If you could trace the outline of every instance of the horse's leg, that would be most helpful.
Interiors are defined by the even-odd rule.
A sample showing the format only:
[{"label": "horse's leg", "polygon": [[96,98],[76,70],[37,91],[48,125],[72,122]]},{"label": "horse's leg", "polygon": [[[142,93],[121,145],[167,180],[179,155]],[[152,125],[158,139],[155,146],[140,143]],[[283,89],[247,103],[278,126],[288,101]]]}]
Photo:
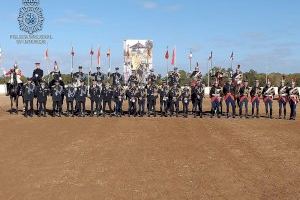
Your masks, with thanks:
[{"label": "horse's leg", "polygon": [[16,114],[18,114],[18,102],[19,96],[17,94],[16,99]]},{"label": "horse's leg", "polygon": [[12,114],[13,104],[13,98],[14,97],[10,96],[11,105],[10,114]]}]

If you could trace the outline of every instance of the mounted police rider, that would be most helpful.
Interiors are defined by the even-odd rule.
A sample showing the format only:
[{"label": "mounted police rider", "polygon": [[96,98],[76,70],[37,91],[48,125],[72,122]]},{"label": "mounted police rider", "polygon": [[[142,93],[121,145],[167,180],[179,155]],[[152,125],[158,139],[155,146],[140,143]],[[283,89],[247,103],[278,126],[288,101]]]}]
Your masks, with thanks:
[{"label": "mounted police rider", "polygon": [[150,69],[150,73],[146,79],[146,80],[149,84],[151,82],[152,83],[156,83],[157,79],[157,77],[154,73],[154,69]]},{"label": "mounted police rider", "polygon": [[96,72],[95,72],[91,74],[92,79],[96,81],[98,86],[102,85],[100,86],[102,86],[103,83],[105,78],[105,74],[101,72],[101,68],[99,67],[100,66],[96,67]]},{"label": "mounted police rider", "polygon": [[83,68],[84,67],[80,66],[78,68],[78,72],[73,73],[75,74],[71,73],[71,77],[73,77],[73,82],[75,87],[79,87],[80,86],[82,81],[84,82],[85,81],[87,76],[86,75],[85,73],[84,75]]},{"label": "mounted police rider", "polygon": [[199,81],[197,81],[196,85],[192,88],[193,108],[194,117],[196,118],[198,114],[199,115],[201,119],[203,114],[202,107],[204,95],[204,84],[203,84]]},{"label": "mounted police rider", "polygon": [[12,86],[17,85],[17,93],[20,97],[22,94],[22,89],[23,83],[21,79],[21,78],[23,75],[16,62],[13,67],[6,73],[5,74],[6,77],[9,77],[9,79],[6,85],[7,85],[7,91],[6,96],[8,96],[12,87]]},{"label": "mounted police rider", "polygon": [[60,85],[64,87],[64,83],[62,79],[61,73],[58,66],[57,62],[55,60],[54,64],[53,71],[50,72],[51,77],[52,75],[52,80],[50,81],[49,85],[50,89],[54,84],[55,86],[55,82],[58,81]]},{"label": "mounted police rider", "polygon": [[176,84],[177,86],[179,83],[180,77],[180,73],[178,71],[178,67],[174,67],[174,71],[171,71],[169,76],[168,79],[169,77],[169,82],[170,86],[172,86]]},{"label": "mounted police rider", "polygon": [[38,62],[36,63],[35,64],[35,68],[32,75],[32,80],[36,86],[39,85],[42,80],[44,73],[42,69],[40,67],[40,63]]},{"label": "mounted police rider", "polygon": [[111,74],[109,73],[108,72],[108,77],[111,77],[112,79],[112,81],[113,85],[111,86],[116,87],[119,83],[120,85],[123,81],[123,78],[121,74],[119,72],[119,67],[116,67],[115,70],[115,72]]},{"label": "mounted police rider", "polygon": [[285,77],[283,76],[281,81],[281,85],[278,87],[278,91],[279,99],[278,97],[279,109],[279,119],[283,118],[282,117],[282,110],[283,108],[284,118],[285,120],[286,118],[286,105],[288,101],[288,89],[289,89],[285,84]]},{"label": "mounted police rider", "polygon": [[137,86],[139,83],[139,79],[138,79],[136,70],[132,70],[132,74],[130,76],[128,80],[128,84],[131,85],[133,83]]},{"label": "mounted police rider", "polygon": [[164,81],[163,80],[162,85],[158,90],[159,95],[160,99],[160,107],[161,117],[163,117],[163,116],[167,117],[169,105],[169,87],[166,83],[166,81]]}]

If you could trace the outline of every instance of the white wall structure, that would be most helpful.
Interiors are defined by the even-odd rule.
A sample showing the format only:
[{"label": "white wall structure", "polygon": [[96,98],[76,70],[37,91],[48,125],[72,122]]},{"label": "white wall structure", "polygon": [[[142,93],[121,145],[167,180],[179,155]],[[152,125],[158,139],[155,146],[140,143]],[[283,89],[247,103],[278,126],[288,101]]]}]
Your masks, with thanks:
[{"label": "white wall structure", "polygon": [[7,85],[4,84],[0,85],[0,95],[6,94],[6,86]]}]

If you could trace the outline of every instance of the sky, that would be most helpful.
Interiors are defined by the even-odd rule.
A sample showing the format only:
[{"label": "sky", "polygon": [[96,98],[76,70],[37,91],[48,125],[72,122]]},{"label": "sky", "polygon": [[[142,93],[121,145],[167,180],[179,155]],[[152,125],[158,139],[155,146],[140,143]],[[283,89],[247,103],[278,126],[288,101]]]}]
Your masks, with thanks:
[{"label": "sky", "polygon": [[[170,52],[175,46],[177,51],[177,66],[181,69],[189,71],[188,53],[192,49],[193,55],[193,68],[198,61],[202,72],[207,72],[209,54],[213,50],[213,66],[230,67],[230,53],[234,52],[234,66],[241,63],[242,71],[253,69],[259,72],[276,72],[291,73],[300,72],[300,0],[229,0],[225,1],[217,0],[204,1],[200,0],[112,0],[108,1],[94,0],[77,1],[71,0],[60,1],[56,0],[40,0],[40,6],[43,10],[44,19],[43,30],[36,34],[51,34],[53,39],[48,41],[48,45],[24,45],[16,44],[16,40],[10,39],[10,35],[27,34],[19,30],[17,17],[22,4],[22,0],[0,0],[0,47],[2,51],[2,56],[0,62],[0,67],[8,70],[16,61],[26,75],[31,75],[35,62],[41,62],[43,68],[49,65],[44,58],[45,51],[48,47],[50,63],[57,61],[63,73],[71,73],[71,47],[74,46],[75,53],[74,62],[75,66],[83,65],[85,72],[89,69],[90,58],[89,53],[91,46],[95,49],[101,47],[102,69],[105,73],[108,69],[108,63],[105,55],[108,48],[111,48],[111,59],[112,67],[123,66],[123,40],[128,39],[149,39],[154,41],[154,55],[153,62],[156,73],[166,74],[166,62],[164,55],[168,46]],[[95,56],[93,70],[96,66],[96,58]]]}]

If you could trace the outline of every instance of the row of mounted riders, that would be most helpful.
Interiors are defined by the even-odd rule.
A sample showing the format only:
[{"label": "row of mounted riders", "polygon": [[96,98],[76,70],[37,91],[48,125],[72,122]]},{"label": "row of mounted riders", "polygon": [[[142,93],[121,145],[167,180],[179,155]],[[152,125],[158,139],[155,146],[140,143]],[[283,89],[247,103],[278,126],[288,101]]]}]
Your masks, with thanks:
[{"label": "row of mounted riders", "polygon": [[[192,103],[192,113],[194,117],[198,116],[203,117],[202,106],[204,95],[204,85],[199,81],[191,87],[185,85],[182,89],[176,83],[172,86],[168,86],[165,82],[159,87],[153,83],[148,85],[131,83],[130,86],[103,84],[94,80],[89,89],[82,80],[79,85],[75,87],[74,84],[69,84],[66,88],[61,80],[52,80],[49,86],[43,81],[35,83],[29,79],[25,85],[17,84],[11,84],[9,88],[9,92],[11,99],[17,100],[19,95],[23,97],[25,116],[33,116],[33,99],[37,97],[37,112],[38,116],[46,116],[46,104],[48,95],[52,95],[52,116],[62,116],[62,107],[65,96],[67,107],[66,116],[86,116],[86,98],[89,98],[91,105],[90,116],[104,116],[108,114],[111,116],[120,116],[124,115],[123,108],[123,101],[128,100],[128,116],[143,116],[146,114],[156,116],[156,103],[158,98],[160,103],[160,116],[177,116],[182,113],[184,117],[188,117],[189,113],[189,104]],[[226,105],[226,117],[236,117],[236,106],[239,111],[238,116],[248,118],[248,103],[251,102],[252,106],[252,117],[259,117],[259,103],[262,96],[265,105],[265,109],[267,117],[272,118],[273,112],[272,105],[275,92],[269,81],[262,90],[257,80],[253,87],[249,87],[247,80],[237,86],[230,81],[222,87],[216,81],[210,90],[211,106],[210,116],[218,115],[219,118],[223,113],[223,101]],[[279,88],[279,118],[286,118],[286,105],[288,101],[291,108],[290,119],[295,119],[296,115],[296,106],[299,100],[299,93],[293,81],[291,87],[286,86],[283,81]],[[182,102],[182,112],[179,109]],[[108,105],[108,111],[105,109]],[[231,113],[229,112],[231,106]]]},{"label": "row of mounted riders", "polygon": [[[86,78],[80,65],[77,73],[71,75],[73,78],[73,83],[65,87],[59,70],[55,61],[54,70],[50,74],[54,78],[48,85],[43,80],[43,71],[40,67],[40,63],[36,63],[36,67],[31,78],[24,85],[20,80],[21,72],[16,64],[6,75],[11,77],[7,88],[11,101],[11,113],[13,110],[13,102],[16,101],[16,112],[18,112],[18,97],[22,96],[24,108],[24,116],[33,116],[33,99],[37,98],[37,111],[38,115],[46,115],[46,104],[48,95],[52,95],[52,116],[61,116],[62,112],[62,107],[65,96],[67,107],[66,115],[71,115],[86,116],[86,110],[85,108],[87,96],[91,102],[91,116],[96,115],[98,116],[107,114],[119,116],[123,116],[123,101],[128,100],[128,115],[141,116],[145,115],[145,106],[147,109],[147,114],[156,116],[156,102],[159,97],[160,104],[160,110],[161,116],[174,115],[178,116],[179,112],[179,104],[182,103],[182,112],[184,117],[187,117],[189,113],[189,103],[192,102],[192,111],[193,115],[203,117],[202,104],[204,96],[204,87],[201,73],[197,67],[191,75],[192,81],[191,87],[185,84],[184,88],[179,88],[179,84],[180,75],[177,68],[169,74],[169,83],[163,82],[162,86],[157,86],[156,81],[156,77],[151,69],[148,78],[148,83],[146,86],[138,80],[135,70],[129,78],[127,86],[122,86],[122,75],[118,72],[119,68],[116,68],[116,72],[107,76],[112,79],[112,85],[104,82],[104,74],[100,71],[100,67],[97,67],[97,72],[90,75],[95,78],[90,87],[85,85]],[[273,111],[272,107],[275,91],[269,79],[262,90],[257,79],[253,87],[249,87],[246,78],[242,82],[243,77],[239,65],[236,72],[223,86],[222,81],[223,77],[221,72],[216,72],[215,77],[216,80],[210,89],[209,95],[211,100],[211,118],[216,114],[219,118],[223,113],[223,101],[226,105],[226,117],[236,117],[236,106],[239,110],[239,117],[243,116],[248,117],[248,103],[251,102],[252,106],[252,117],[259,117],[259,107],[261,96],[265,105],[265,109],[267,117],[272,118]],[[279,118],[286,118],[286,104],[289,103],[291,108],[290,119],[295,119],[296,115],[296,106],[299,100],[299,92],[294,81],[292,81],[291,86],[286,86],[284,76],[279,89]],[[110,110],[106,113],[106,105]],[[231,106],[231,114],[229,112]]]},{"label": "row of mounted riders", "polygon": [[[131,82],[129,86],[123,86],[120,84],[115,85],[105,84],[93,81],[90,87],[86,86],[83,80],[79,84],[68,84],[65,88],[62,81],[54,80],[49,86],[43,81],[34,83],[30,78],[26,84],[10,84],[8,88],[10,98],[16,101],[16,113],[18,113],[18,97],[23,96],[24,116],[33,116],[33,99],[37,98],[36,113],[39,116],[46,116],[47,109],[46,108],[47,98],[50,94],[52,98],[52,108],[51,113],[53,117],[62,115],[63,102],[66,102],[67,109],[65,113],[66,116],[78,116],[82,117],[86,116],[86,98],[90,99],[91,109],[89,112],[90,116],[105,116],[107,115],[120,117],[126,113],[123,110],[123,102],[128,100],[128,108],[127,112],[128,116],[140,116],[149,115],[157,116],[156,105],[158,97],[160,101],[160,112],[161,116],[179,116],[179,105],[181,101],[183,109],[182,113],[185,118],[189,113],[189,104],[191,100],[193,104],[193,114],[202,117],[202,100],[204,96],[204,86],[201,84],[193,87],[192,92],[187,85],[182,89],[175,84],[171,88],[164,82],[162,86],[158,87],[155,83],[146,85],[142,84],[138,84]],[[12,106],[10,112],[12,113],[13,109]]]}]

